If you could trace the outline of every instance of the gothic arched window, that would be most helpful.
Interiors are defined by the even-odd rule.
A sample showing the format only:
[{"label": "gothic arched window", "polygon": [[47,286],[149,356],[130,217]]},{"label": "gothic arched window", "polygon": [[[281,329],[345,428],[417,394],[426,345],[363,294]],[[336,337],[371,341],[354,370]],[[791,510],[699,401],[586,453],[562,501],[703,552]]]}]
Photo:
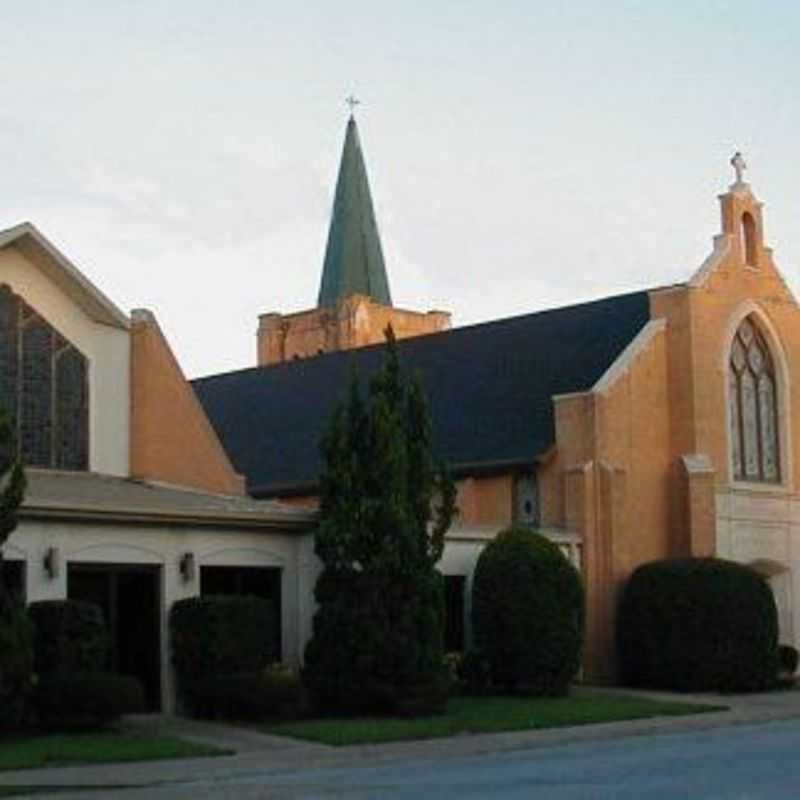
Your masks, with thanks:
[{"label": "gothic arched window", "polygon": [[85,356],[69,342],[29,305],[6,285],[0,285],[0,408],[9,413],[15,424],[16,444],[19,455],[26,466],[74,470],[87,470],[89,465],[89,363]]},{"label": "gothic arched window", "polygon": [[730,433],[732,472],[735,480],[778,482],[780,477],[777,389],[774,363],[765,339],[752,319],[748,317],[740,325],[732,343],[728,368]]}]

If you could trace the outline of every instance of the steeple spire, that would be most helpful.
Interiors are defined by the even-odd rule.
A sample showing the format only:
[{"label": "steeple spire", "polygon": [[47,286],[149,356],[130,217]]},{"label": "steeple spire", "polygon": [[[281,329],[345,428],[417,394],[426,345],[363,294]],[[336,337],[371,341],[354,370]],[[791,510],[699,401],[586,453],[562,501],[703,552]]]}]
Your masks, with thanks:
[{"label": "steeple spire", "polygon": [[341,299],[354,294],[364,294],[384,305],[392,306],[387,275],[356,123],[352,111],[348,121],[337,183],[317,306],[335,306]]}]

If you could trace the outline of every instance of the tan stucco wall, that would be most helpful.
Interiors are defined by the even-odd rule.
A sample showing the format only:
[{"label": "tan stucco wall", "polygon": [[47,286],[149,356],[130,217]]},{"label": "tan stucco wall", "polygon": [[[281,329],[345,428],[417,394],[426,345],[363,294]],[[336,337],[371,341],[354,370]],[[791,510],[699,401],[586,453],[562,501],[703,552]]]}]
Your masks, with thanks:
[{"label": "tan stucco wall", "polygon": [[273,313],[260,315],[257,336],[257,357],[259,366],[384,342],[386,327],[391,324],[396,338],[400,339],[437,332],[450,328],[450,314],[442,311],[417,312],[381,305],[365,295],[352,295],[333,308],[319,308],[288,315]]},{"label": "tan stucco wall", "polygon": [[89,361],[89,464],[91,470],[126,477],[129,467],[129,432],[130,428],[129,379],[130,344],[128,331],[95,322],[64,292],[14,246],[0,249],[0,284],[6,284],[81,352]]},{"label": "tan stucco wall", "polygon": [[566,528],[565,492],[562,455],[553,449],[546,459],[539,463],[536,470],[539,496],[540,519],[542,527]]},{"label": "tan stucco wall", "polygon": [[[590,392],[562,396],[555,399],[557,458],[541,472],[542,485],[553,486],[560,471],[563,489],[564,527],[583,536],[583,559],[587,601],[586,677],[611,681],[614,676],[614,619],[619,588],[634,568],[642,562],[670,554],[670,498],[669,494],[670,438],[668,396],[665,390],[668,371],[664,326],[651,323]],[[558,512],[558,504],[551,500],[551,507]]]},{"label": "tan stucco wall", "polygon": [[130,472],[133,477],[157,481],[219,493],[241,495],[245,492],[244,478],[235,473],[231,464],[191,387],[186,380],[154,317],[147,311],[134,312],[131,334],[131,451]]},{"label": "tan stucco wall", "polygon": [[499,476],[467,478],[457,482],[457,490],[458,524],[471,525],[496,525],[498,531],[510,524],[513,518],[513,495],[514,483],[512,475],[504,474]]},{"label": "tan stucco wall", "polygon": [[[457,513],[452,526],[454,530],[462,528],[489,527],[496,533],[512,523],[514,508],[514,476],[506,473],[499,475],[465,478],[456,481],[457,494],[456,499]],[[297,507],[316,509],[319,505],[319,498],[314,495],[278,498],[280,503]]]}]

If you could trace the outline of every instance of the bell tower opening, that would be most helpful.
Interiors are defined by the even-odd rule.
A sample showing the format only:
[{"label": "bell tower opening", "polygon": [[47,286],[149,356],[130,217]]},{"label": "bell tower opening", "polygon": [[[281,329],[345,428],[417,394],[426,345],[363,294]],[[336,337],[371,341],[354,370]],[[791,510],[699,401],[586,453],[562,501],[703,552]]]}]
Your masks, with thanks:
[{"label": "bell tower opening", "polygon": [[758,266],[757,226],[753,217],[749,212],[745,211],[742,215],[741,220],[741,240],[742,252],[744,259],[746,265],[754,268]]}]

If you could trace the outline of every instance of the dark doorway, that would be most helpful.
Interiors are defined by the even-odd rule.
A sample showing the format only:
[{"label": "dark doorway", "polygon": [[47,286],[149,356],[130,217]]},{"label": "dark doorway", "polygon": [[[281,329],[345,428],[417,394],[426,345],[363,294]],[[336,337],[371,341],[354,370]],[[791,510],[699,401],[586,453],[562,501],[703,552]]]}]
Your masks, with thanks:
[{"label": "dark doorway", "polygon": [[155,566],[92,564],[69,564],[67,592],[70,599],[89,601],[103,608],[111,639],[108,668],[112,672],[134,676],[140,679],[144,685],[148,710],[161,710],[160,627],[160,568]]},{"label": "dark doorway", "polygon": [[464,622],[465,610],[464,601],[466,577],[462,575],[444,575],[445,599],[445,610],[444,639],[446,652],[454,652],[463,651],[465,647]]},{"label": "dark doorway", "polygon": [[274,613],[275,651],[268,655],[272,661],[282,660],[281,647],[282,636],[281,591],[281,568],[272,567],[202,566],[200,570],[200,595],[253,595],[270,601]]},{"label": "dark doorway", "polygon": [[18,598],[23,601],[25,600],[25,562],[20,560],[7,560],[3,559],[0,563],[0,578],[7,592],[12,596]]}]

